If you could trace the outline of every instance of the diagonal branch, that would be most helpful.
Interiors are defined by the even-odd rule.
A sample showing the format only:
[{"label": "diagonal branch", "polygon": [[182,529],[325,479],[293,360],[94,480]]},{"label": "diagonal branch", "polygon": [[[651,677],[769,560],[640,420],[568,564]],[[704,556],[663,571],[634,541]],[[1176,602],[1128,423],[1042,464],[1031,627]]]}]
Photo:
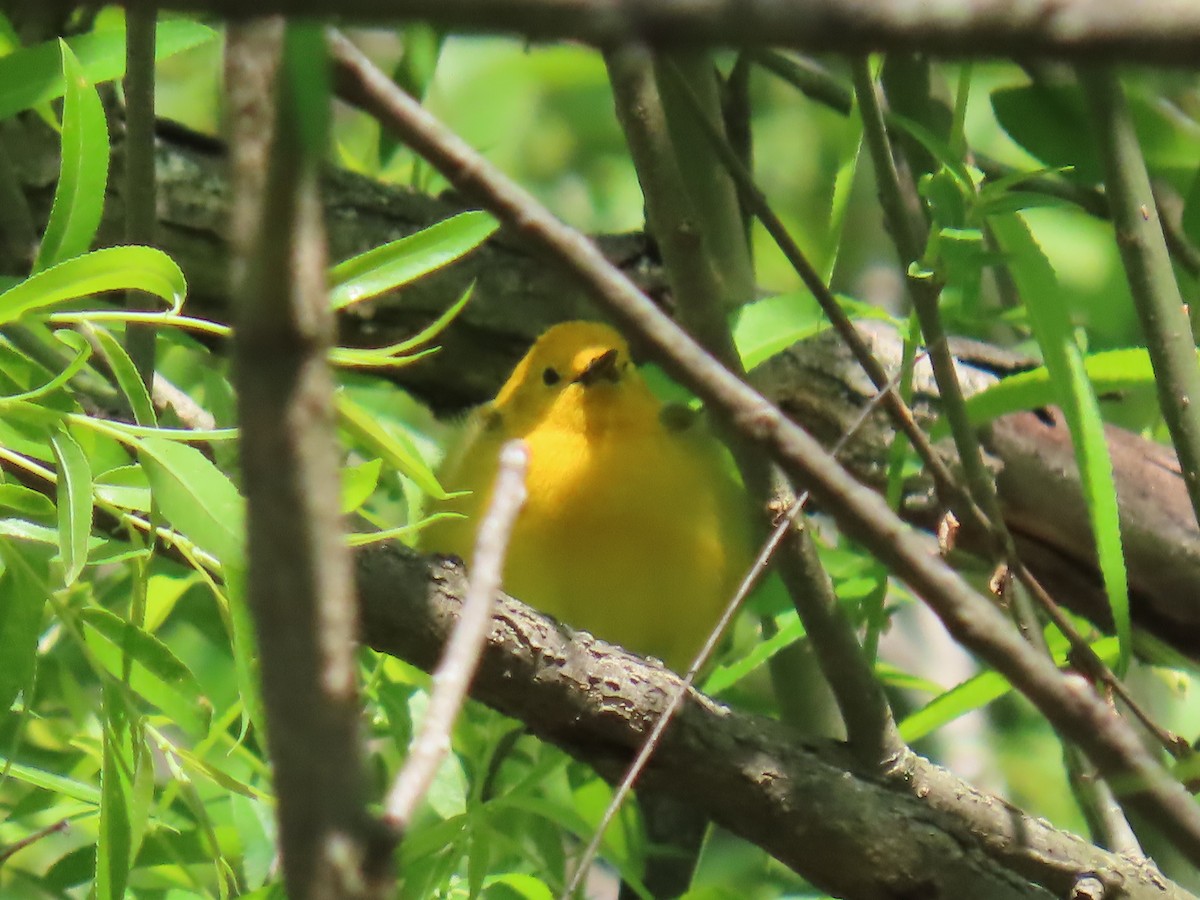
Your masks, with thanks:
[{"label": "diagonal branch", "polygon": [[[1185,900],[1190,894],[1164,879],[1151,864],[1108,853],[976,789],[912,753],[901,754],[886,771],[856,762],[843,745],[832,742],[802,745],[794,732],[777,722],[730,710],[693,691],[674,721],[644,776],[643,784],[676,797],[738,835],[757,844],[823,890],[853,899],[923,896],[1010,898],[1068,896],[1081,873],[1095,873],[1109,890],[1135,900]],[[500,595],[471,696],[525,723],[535,735],[557,745],[613,780],[619,778],[680,679],[664,668],[558,624],[515,600]],[[456,624],[467,580],[461,567],[446,561],[430,560],[396,544],[359,550],[357,568],[364,640],[373,647],[430,671]]]}]

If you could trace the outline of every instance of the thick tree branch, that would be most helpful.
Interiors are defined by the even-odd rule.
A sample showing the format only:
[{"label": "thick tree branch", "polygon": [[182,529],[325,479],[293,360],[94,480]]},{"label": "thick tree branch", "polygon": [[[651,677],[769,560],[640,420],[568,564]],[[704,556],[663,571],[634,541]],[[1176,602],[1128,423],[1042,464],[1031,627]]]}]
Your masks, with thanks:
[{"label": "thick tree branch", "polygon": [[264,20],[231,28],[227,60],[233,140],[233,178],[239,189],[233,224],[240,250],[234,286],[239,299],[235,366],[239,403],[241,465],[247,500],[247,552],[246,597],[256,625],[267,735],[278,807],[281,858],[288,895],[296,900],[366,900],[391,894],[388,868],[366,871],[382,830],[367,817],[359,738],[359,712],[354,655],[356,612],[350,557],[340,537],[338,466],[328,354],[334,326],[328,301],[317,170],[323,135],[302,132],[298,92],[279,86],[297,64],[283,21]]},{"label": "thick tree branch", "polygon": [[[573,39],[604,47],[634,40],[661,46],[784,46],[818,51],[863,53],[878,50],[911,50],[953,56],[1068,57],[1192,65],[1200,54],[1200,7],[1188,0],[1145,0],[1136,4],[1107,0],[843,0],[489,0],[485,4],[472,0],[264,0],[251,6],[237,0],[175,0],[166,6],[234,18],[271,13],[366,21],[424,20],[450,30],[512,34],[535,40]],[[153,0],[123,0],[126,7],[138,7]]]},{"label": "thick tree branch", "polygon": [[[1077,878],[1093,872],[1121,896],[1159,900],[1190,896],[1147,863],[1110,854],[976,789],[911,753],[900,755],[886,771],[861,765],[840,743],[801,744],[797,734],[777,722],[739,713],[692,692],[644,775],[643,785],[670,794],[762,848],[827,892],[859,900],[920,896],[1006,898],[1068,896]],[[619,778],[679,680],[667,670],[583,634],[575,634],[516,601],[500,595],[488,640],[472,690],[473,697],[525,723],[535,735],[559,746],[612,780]],[[422,557],[400,546],[376,546],[358,552],[357,567],[364,638],[368,645],[430,671],[456,623],[466,579],[460,566]]]}]

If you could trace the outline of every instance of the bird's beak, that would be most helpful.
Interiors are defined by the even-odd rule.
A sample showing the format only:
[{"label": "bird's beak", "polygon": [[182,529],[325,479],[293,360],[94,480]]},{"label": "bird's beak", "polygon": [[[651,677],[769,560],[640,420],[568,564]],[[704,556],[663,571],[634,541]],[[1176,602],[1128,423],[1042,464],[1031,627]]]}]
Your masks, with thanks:
[{"label": "bird's beak", "polygon": [[603,379],[613,383],[619,381],[619,374],[618,363],[619,351],[615,348],[606,351],[589,362],[583,370],[573,381],[586,387],[590,387]]}]

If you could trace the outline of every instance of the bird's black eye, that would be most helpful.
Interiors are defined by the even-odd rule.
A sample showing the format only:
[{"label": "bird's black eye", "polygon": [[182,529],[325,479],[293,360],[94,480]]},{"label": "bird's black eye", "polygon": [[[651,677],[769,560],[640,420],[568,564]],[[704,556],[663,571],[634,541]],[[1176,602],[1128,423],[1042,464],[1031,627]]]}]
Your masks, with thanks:
[{"label": "bird's black eye", "polygon": [[545,385],[550,386],[557,384],[561,379],[561,377],[557,370],[552,367],[547,367],[542,374],[543,381]]}]

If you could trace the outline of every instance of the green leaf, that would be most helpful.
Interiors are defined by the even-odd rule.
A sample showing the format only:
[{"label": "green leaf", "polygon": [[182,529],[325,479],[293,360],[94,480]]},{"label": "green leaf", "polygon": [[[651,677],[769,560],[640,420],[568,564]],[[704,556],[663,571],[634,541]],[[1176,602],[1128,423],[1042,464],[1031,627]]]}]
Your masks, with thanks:
[{"label": "green leaf", "polygon": [[79,62],[65,42],[59,40],[66,89],[62,117],[60,175],[47,227],[33,267],[34,272],[42,271],[61,261],[83,254],[89,249],[101,219],[109,166],[109,138],[105,114],[96,90],[88,81]]},{"label": "green leaf", "polygon": [[63,576],[64,584],[69,585],[75,581],[86,563],[92,524],[93,506],[91,469],[86,454],[64,426],[50,437],[58,471],[58,478],[56,487],[59,533],[59,548],[64,570]]},{"label": "green leaf", "polygon": [[121,741],[114,731],[114,722],[120,718],[112,708],[113,704],[107,702],[106,726],[103,730],[100,825],[96,854],[96,873],[95,886],[97,900],[123,900],[128,879],[131,848],[131,832],[129,814],[129,797],[130,787],[124,772],[131,769],[132,761],[122,752]]},{"label": "green leaf", "polygon": [[374,459],[363,463],[343,468],[341,479],[341,513],[345,515],[355,511],[368,499],[377,486],[382,466],[382,459]]},{"label": "green leaf", "polygon": [[[1006,377],[999,382],[967,400],[967,410],[973,424],[982,425],[1003,415],[1022,410],[1034,409],[1058,402],[1058,397],[1048,367],[1043,366]],[[1097,395],[1149,386],[1154,383],[1154,375],[1147,350],[1140,348],[1126,348],[1096,353],[1085,358],[1082,365]]]},{"label": "green leaf", "polygon": [[95,494],[104,501],[125,509],[141,512],[149,512],[151,505],[151,489],[144,470],[140,466],[130,465],[109,470],[97,476],[94,485]]},{"label": "green leaf", "polygon": [[1075,180],[1091,183],[1099,182],[1103,179],[1102,169],[1091,138],[1091,126],[1082,94],[1076,86],[1031,84],[997,89],[991,93],[991,104],[997,120],[1010,137],[1041,162],[1066,172]]},{"label": "green leaf", "polygon": [[[992,106],[999,123],[1012,138],[1032,155],[1048,165],[1070,170],[1075,179],[1091,184],[1103,181],[1103,169],[1091,138],[1092,123],[1080,89],[1074,84],[1038,84],[1003,88],[992,93]],[[1174,111],[1158,96],[1139,92],[1138,87],[1131,84],[1126,92],[1130,115],[1148,166],[1156,176],[1191,171],[1200,152],[1200,129],[1193,120]]]},{"label": "green leaf", "polygon": [[497,230],[498,224],[489,214],[479,211],[469,211],[449,218],[412,235],[371,250],[342,262],[332,269],[330,275],[330,297],[334,309],[341,309],[411,282],[460,258],[478,246]]},{"label": "green leaf", "polygon": [[426,463],[411,440],[396,428],[387,427],[376,417],[350,399],[344,390],[339,390],[335,398],[340,426],[370,454],[377,456],[414,481],[423,492],[435,499],[446,499],[451,495],[442,488],[433,471]]},{"label": "green leaf", "polygon": [[914,139],[944,167],[944,171],[956,182],[961,195],[965,197],[974,193],[976,179],[964,163],[960,154],[956,153],[952,147],[924,125],[893,112],[889,116],[889,122]]},{"label": "green leaf", "polygon": [[150,394],[137,369],[130,358],[125,348],[107,329],[84,323],[87,333],[94,337],[117,382],[118,386],[128,402],[137,424],[143,427],[157,427],[157,420]]},{"label": "green leaf", "polygon": [[1058,402],[1068,422],[1091,519],[1099,563],[1121,649],[1118,671],[1123,674],[1131,657],[1132,641],[1127,576],[1122,547],[1115,483],[1097,399],[1087,375],[1083,355],[1075,341],[1066,302],[1051,266],[1022,218],[1015,214],[992,217],[989,222],[999,244],[1007,256],[1009,269],[1022,296]]},{"label": "green leaf", "polygon": [[79,333],[63,329],[53,332],[54,337],[60,342],[68,345],[76,354],[60,373],[38,387],[16,394],[0,397],[0,407],[8,403],[35,400],[53,392],[63,386],[80,371],[91,357],[91,347]]},{"label": "green leaf", "polygon": [[0,713],[7,713],[18,693],[28,687],[34,673],[42,614],[47,597],[46,585],[35,574],[42,564],[35,565],[29,557],[30,551],[16,542],[0,538],[0,559],[4,564],[4,570],[0,574],[0,595],[5,599],[0,605],[0,645],[3,649],[3,663],[0,667]]},{"label": "green leaf", "polygon": [[[63,96],[65,87],[60,64],[61,56],[57,40],[18,50],[0,59],[0,120]],[[124,76],[125,67],[125,33],[123,28],[99,30],[71,38],[66,42],[82,67],[84,78],[93,85]],[[156,34],[155,59],[161,59],[217,38],[217,31],[187,18],[159,22]]]},{"label": "green leaf", "polygon": [[130,687],[135,693],[160,710],[178,727],[193,736],[203,734],[205,730],[203,714],[208,708],[198,683],[189,668],[158,638],[100,606],[81,609],[79,617],[86,629],[87,643],[95,658],[117,679],[122,679],[128,670]]},{"label": "green leaf", "polygon": [[37,518],[48,518],[55,515],[55,505],[44,494],[17,484],[0,484],[0,506],[14,511],[26,516]]},{"label": "green leaf", "polygon": [[937,696],[923,707],[905,717],[899,725],[901,737],[909,743],[919,740],[941,727],[969,712],[983,707],[1008,693],[1012,689],[1007,680],[996,672],[986,671]]},{"label": "green leaf", "polygon": [[746,369],[751,369],[800,340],[813,336],[829,326],[815,301],[807,291],[774,296],[754,301],[739,308],[735,313],[732,327],[734,343]]},{"label": "green leaf", "polygon": [[805,630],[795,611],[788,611],[779,616],[776,620],[778,630],[769,638],[756,642],[750,652],[740,659],[727,665],[718,666],[705,681],[702,688],[705,693],[716,695],[728,689],[766,663],[770,658],[796,641],[804,637]]},{"label": "green leaf", "polygon": [[225,564],[239,565],[244,558],[245,504],[243,499],[227,476],[198,450],[184,444],[147,436],[137,442],[139,458],[146,472],[155,499],[164,517],[175,529]]},{"label": "green leaf", "polygon": [[35,766],[22,764],[0,755],[0,767],[8,777],[53,795],[74,800],[95,807],[100,805],[100,791],[90,784],[74,779],[48,772]]},{"label": "green leaf", "polygon": [[[1012,687],[1005,678],[994,671],[985,671],[934,697],[929,703],[905,717],[898,726],[902,738],[909,743],[916,741],[969,712],[983,707],[1008,693]],[[1068,648],[1066,640],[1055,631],[1048,631],[1047,638],[1055,664],[1060,667],[1068,661]],[[1105,638],[1091,643],[1093,651],[1104,660],[1110,662],[1117,656],[1118,642],[1111,638]]]},{"label": "green leaf", "polygon": [[553,900],[555,895],[544,881],[532,875],[517,873],[506,873],[487,877],[483,882],[483,896],[494,896],[493,889],[497,886],[503,886],[509,888],[514,894],[527,900]]},{"label": "green leaf", "polygon": [[186,282],[180,269],[166,254],[154,248],[137,246],[123,246],[99,250],[70,259],[34,275],[0,295],[0,325],[9,323],[30,312],[44,312],[56,306],[99,292],[136,289],[161,297],[176,312],[183,301],[186,291]]},{"label": "green leaf", "polygon": [[182,691],[194,701],[200,701],[201,691],[190,669],[159,639],[112,612],[101,607],[88,607],[79,611],[80,620],[115,648],[122,650],[149,673],[174,689]]}]

